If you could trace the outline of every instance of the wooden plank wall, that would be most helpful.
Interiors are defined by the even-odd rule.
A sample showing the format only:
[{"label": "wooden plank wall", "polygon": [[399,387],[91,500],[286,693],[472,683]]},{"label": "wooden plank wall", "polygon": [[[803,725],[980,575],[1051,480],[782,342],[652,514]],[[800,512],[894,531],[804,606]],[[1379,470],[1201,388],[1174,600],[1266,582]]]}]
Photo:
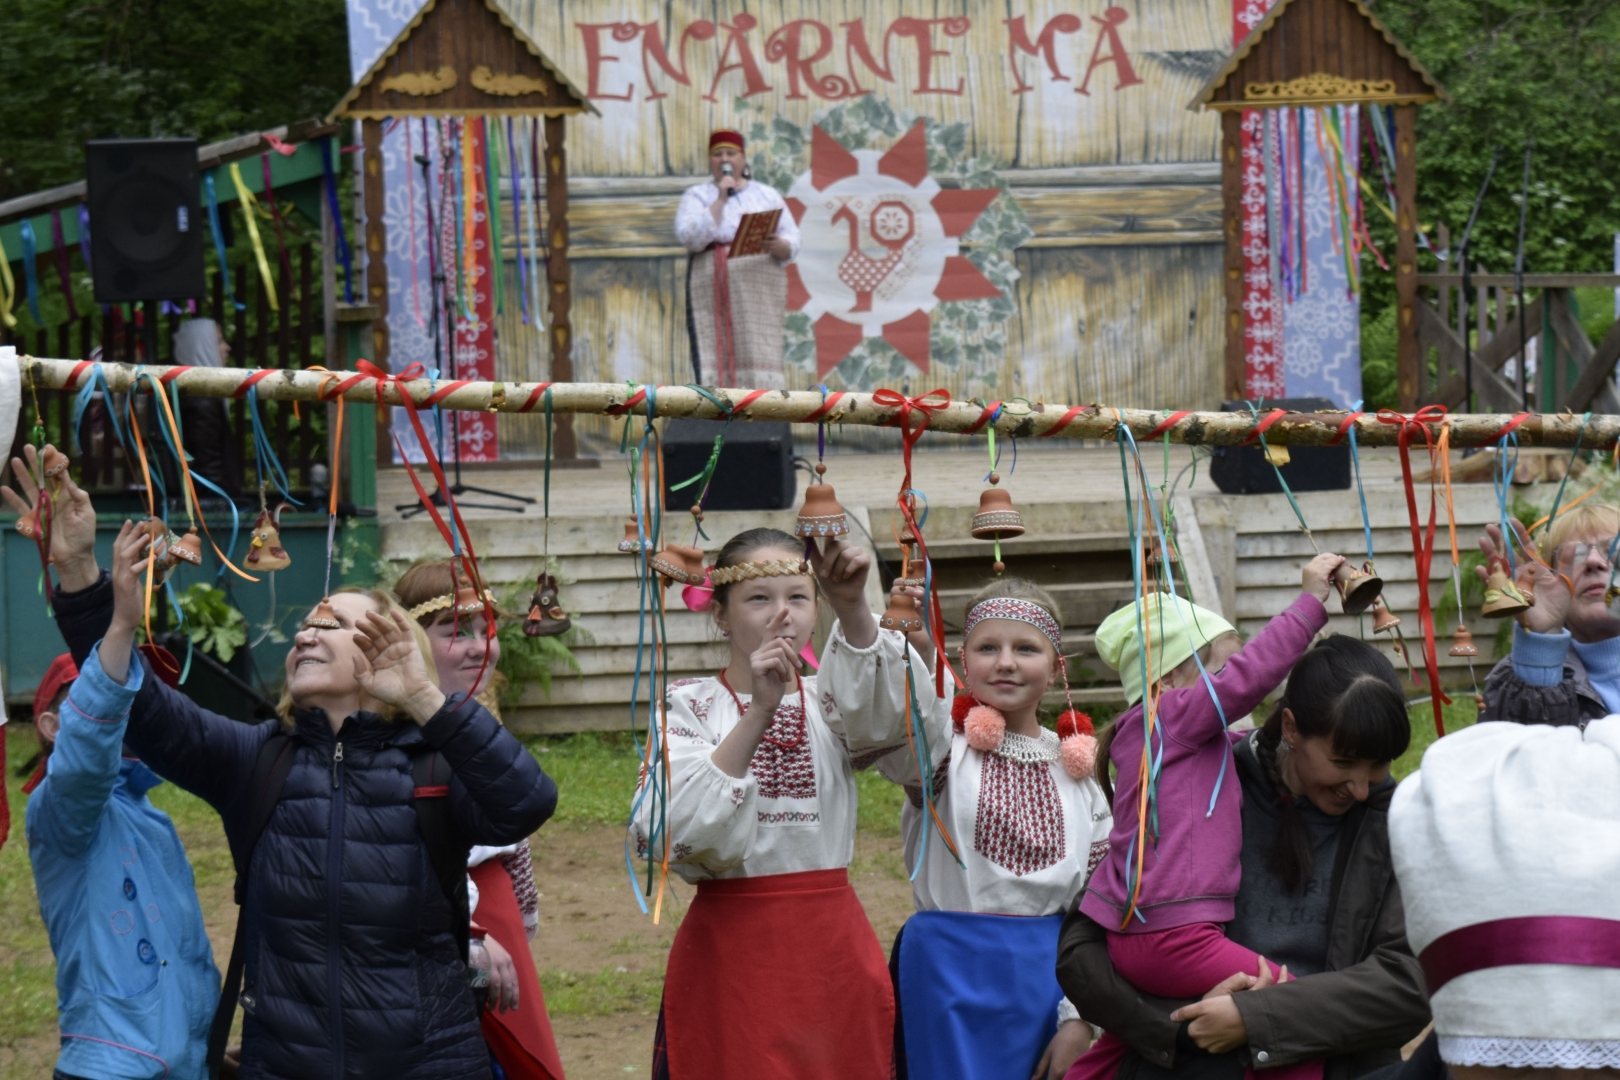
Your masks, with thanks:
[{"label": "wooden plank wall", "polygon": [[[706,135],[713,127],[784,119],[802,127],[839,104],[799,79],[797,97],[786,64],[766,43],[792,22],[828,27],[828,54],[813,67],[817,75],[847,77],[893,108],[968,127],[967,152],[992,159],[1035,234],[1011,255],[1018,271],[1003,363],[994,371],[912,371],[912,393],[940,385],[958,397],[981,395],[1163,407],[1215,407],[1221,396],[1220,190],[1215,116],[1187,110],[1187,102],[1230,49],[1230,7],[1224,0],[1177,0],[1115,8],[1107,0],[922,3],[913,0],[774,0],[745,8],[706,0],[511,0],[504,9],[588,93],[601,115],[568,118],[575,379],[690,381],[685,312],[686,257],[672,236],[679,195],[706,172]],[[500,361],[513,378],[543,376],[542,338],[514,315],[515,264],[507,261],[508,315],[500,326]],[[534,457],[544,452],[536,419],[501,417],[503,457]],[[928,21],[934,50],[927,84],[950,89],[961,79],[963,93],[921,93],[918,39],[891,33],[906,18]],[[686,40],[684,86],[642,52],[653,26],[674,68],[681,69],[682,34],[701,19],[717,27],[713,37]],[[1035,43],[1069,15],[1078,29],[1049,35],[1054,67],[1011,46],[1013,22]],[[745,15],[758,21],[742,36],[767,90],[750,95],[747,72],[717,68],[740,63],[741,47],[731,36]],[[880,65],[887,47],[892,79],[877,78],[850,50],[857,25]],[[604,448],[614,433],[605,419],[579,418],[587,452]],[[843,386],[837,371],[823,381],[812,370],[793,369],[789,387]],[[503,192],[507,259],[515,257],[509,189]],[[816,48],[819,30],[805,24],[807,54]],[[965,20],[966,33],[954,37],[946,19]],[[1125,65],[1108,60],[1116,36]]]}]

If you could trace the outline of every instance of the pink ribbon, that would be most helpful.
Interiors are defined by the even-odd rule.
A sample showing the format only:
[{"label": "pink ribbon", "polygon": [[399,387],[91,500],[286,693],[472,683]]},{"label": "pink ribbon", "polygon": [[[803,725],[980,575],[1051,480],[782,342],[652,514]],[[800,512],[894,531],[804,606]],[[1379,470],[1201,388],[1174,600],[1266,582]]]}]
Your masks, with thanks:
[{"label": "pink ribbon", "polygon": [[1484,969],[1519,965],[1544,964],[1620,968],[1620,919],[1567,916],[1542,916],[1501,919],[1459,928],[1436,939],[1420,955],[1430,997],[1452,979]]}]

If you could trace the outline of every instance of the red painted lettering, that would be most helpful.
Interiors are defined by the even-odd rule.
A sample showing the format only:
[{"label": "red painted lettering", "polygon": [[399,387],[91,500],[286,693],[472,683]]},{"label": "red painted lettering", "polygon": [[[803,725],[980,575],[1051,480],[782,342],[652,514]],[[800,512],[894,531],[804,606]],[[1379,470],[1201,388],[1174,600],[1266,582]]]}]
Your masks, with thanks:
[{"label": "red painted lettering", "polygon": [[[833,33],[826,25],[812,20],[805,19],[792,21],[778,29],[766,41],[765,58],[772,62],[785,61],[789,85],[788,100],[803,100],[808,96],[802,91],[801,79],[819,97],[830,100],[839,100],[853,95],[851,82],[838,75],[817,76],[812,66],[823,60],[833,51]],[[813,53],[807,56],[803,53],[806,30],[814,30],[818,43]]]},{"label": "red painted lettering", "polygon": [[1021,52],[1027,56],[1043,56],[1052,81],[1069,81],[1068,77],[1062,74],[1055,55],[1055,40],[1058,33],[1070,34],[1078,32],[1082,26],[1081,20],[1073,14],[1063,13],[1046,22],[1034,43],[1028,38],[1024,15],[1003,21],[1008,29],[1008,57],[1015,83],[1015,95],[1029,92],[1033,87],[1024,83],[1019,67],[1017,54]]},{"label": "red painted lettering", "polygon": [[846,62],[852,96],[861,96],[871,92],[861,87],[855,74],[855,60],[857,56],[870,72],[885,81],[894,82],[889,60],[888,47],[889,34],[884,35],[884,58],[881,66],[877,63],[866,37],[862,18],[853,21],[840,24],[846,35]]},{"label": "red painted lettering", "polygon": [[934,85],[934,59],[951,55],[948,51],[935,49],[932,31],[935,26],[940,26],[947,37],[960,38],[967,34],[971,26],[971,20],[965,17],[953,17],[925,20],[903,17],[892,24],[885,38],[885,51],[887,55],[887,36],[892,35],[915,39],[918,52],[918,83],[914,92],[920,94],[936,94],[959,95],[963,93],[964,80],[959,78],[954,89]]},{"label": "red painted lettering", "polygon": [[627,40],[619,36],[620,28],[628,24],[618,23],[596,24],[575,24],[582,34],[587,63],[587,97],[592,99],[630,101],[635,87],[631,83],[623,94],[608,94],[601,88],[599,80],[603,64],[620,60],[618,56],[603,54],[600,35],[603,30],[613,31],[617,40]]},{"label": "red painted lettering", "polygon": [[[748,41],[747,34],[758,25],[758,19],[744,11],[736,15],[732,24],[720,23],[720,27],[729,33],[720,57],[720,62],[709,91],[703,99],[715,103],[718,99],[715,92],[721,79],[730,71],[742,71],[745,79],[746,92],[738,96],[745,98],[770,91],[772,87],[766,82]],[[727,59],[732,53],[734,45],[736,49],[737,61],[728,64]]]},{"label": "red painted lettering", "polygon": [[[649,92],[645,97],[649,102],[668,96],[666,92],[657,88],[653,78],[652,64],[656,64],[666,76],[683,85],[690,86],[686,53],[688,40],[709,41],[717,35],[715,24],[707,20],[698,20],[689,25],[680,35],[678,48],[679,68],[672,64],[664,43],[659,25],[655,21],[644,24],[627,23],[622,25],[633,28],[642,35],[642,64]],[[615,38],[619,39],[619,31],[615,29]]]},{"label": "red painted lettering", "polygon": [[[1119,80],[1115,91],[1144,82],[1136,74],[1117,30],[1129,17],[1128,11],[1117,7],[1108,7],[1101,17],[1091,16],[1092,20],[1099,24],[1100,32],[1082,83],[1077,89],[1077,93],[1089,96],[1088,85],[1093,72],[1104,63],[1114,63]],[[1101,55],[1105,41],[1110,49],[1109,55]]]}]

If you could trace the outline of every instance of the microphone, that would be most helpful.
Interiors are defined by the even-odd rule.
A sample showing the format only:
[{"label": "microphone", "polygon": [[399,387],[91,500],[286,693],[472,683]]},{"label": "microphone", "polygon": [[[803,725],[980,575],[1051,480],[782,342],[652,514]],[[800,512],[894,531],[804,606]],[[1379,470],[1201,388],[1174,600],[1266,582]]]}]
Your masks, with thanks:
[{"label": "microphone", "polygon": [[[733,166],[729,163],[724,163],[721,170],[723,176],[728,177],[733,176]],[[725,195],[728,200],[735,193],[735,188],[725,190]]]}]

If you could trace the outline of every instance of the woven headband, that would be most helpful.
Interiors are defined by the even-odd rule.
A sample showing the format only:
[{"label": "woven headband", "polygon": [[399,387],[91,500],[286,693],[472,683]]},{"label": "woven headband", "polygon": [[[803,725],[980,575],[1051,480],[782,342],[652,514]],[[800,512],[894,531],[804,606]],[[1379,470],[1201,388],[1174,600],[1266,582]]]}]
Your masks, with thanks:
[{"label": "woven headband", "polygon": [[[450,607],[455,601],[457,594],[448,593],[429,599],[407,611],[410,618],[417,620],[424,616]],[[495,603],[492,593],[486,589],[483,601],[475,599],[469,603],[457,605],[456,610],[457,615],[475,614],[485,609],[486,603],[493,608]]]},{"label": "woven headband", "polygon": [[745,562],[722,568],[715,568],[709,572],[710,585],[724,585],[746,580],[775,576],[808,576],[813,573],[807,561],[802,560],[769,560],[757,562]]},{"label": "woven headband", "polygon": [[1009,597],[995,597],[979,602],[970,609],[964,622],[963,633],[964,641],[978,623],[988,619],[1001,619],[1023,622],[1036,628],[1049,640],[1058,654],[1062,655],[1061,636],[1059,625],[1050,612],[1040,605],[1027,600]]}]

